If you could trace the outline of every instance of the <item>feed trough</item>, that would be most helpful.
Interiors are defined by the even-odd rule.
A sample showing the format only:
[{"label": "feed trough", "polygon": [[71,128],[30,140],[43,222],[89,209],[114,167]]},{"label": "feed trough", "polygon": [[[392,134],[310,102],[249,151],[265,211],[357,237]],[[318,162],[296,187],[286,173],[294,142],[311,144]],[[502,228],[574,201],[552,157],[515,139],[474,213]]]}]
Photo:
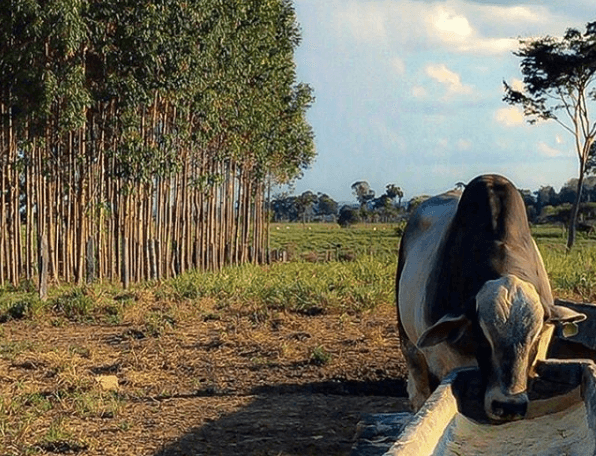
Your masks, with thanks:
[{"label": "feed trough", "polygon": [[497,424],[491,423],[485,415],[483,405],[483,392],[479,371],[475,368],[457,369],[446,377],[416,414],[398,414],[377,416],[376,421],[383,420],[384,424],[369,427],[383,430],[367,437],[361,433],[359,443],[355,446],[352,456],[467,456],[494,455],[555,456],[596,456],[596,366],[594,362],[596,350],[596,306],[558,301],[559,305],[567,305],[588,315],[588,319],[579,324],[579,333],[570,337],[556,332],[548,349],[547,358],[535,366],[537,377],[530,379],[528,395],[530,400],[527,417],[523,420]]},{"label": "feed trough", "polygon": [[526,419],[497,425],[489,423],[484,414],[482,406],[482,393],[478,371],[474,369],[463,369],[455,371],[445,379],[420,410],[405,427],[397,440],[385,454],[393,456],[414,456],[431,455],[435,456],[490,455],[583,456],[596,454],[596,365],[590,361],[560,361],[550,360],[541,363],[537,368],[541,380],[535,381],[530,389],[530,402]]}]

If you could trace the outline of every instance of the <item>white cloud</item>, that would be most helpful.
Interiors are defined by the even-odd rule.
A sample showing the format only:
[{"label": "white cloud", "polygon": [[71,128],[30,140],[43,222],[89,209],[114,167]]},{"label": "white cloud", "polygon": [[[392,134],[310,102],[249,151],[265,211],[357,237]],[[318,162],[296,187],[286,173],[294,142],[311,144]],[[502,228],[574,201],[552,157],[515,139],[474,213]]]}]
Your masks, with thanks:
[{"label": "white cloud", "polygon": [[519,108],[514,106],[506,107],[497,110],[495,114],[495,120],[499,123],[507,127],[512,127],[525,124],[525,120],[523,112]]},{"label": "white cloud", "polygon": [[465,8],[465,4],[461,4],[451,2],[434,6],[424,17],[426,23],[429,36],[440,43],[457,52],[484,54],[498,54],[510,51],[517,47],[517,40],[510,38],[492,38],[483,36],[478,30],[471,25],[470,21],[462,12]]},{"label": "white cloud", "polygon": [[486,6],[485,11],[495,20],[510,21],[514,21],[526,23],[544,23],[545,14],[540,15],[536,14],[536,11],[527,6],[514,6],[510,7],[494,6]]},{"label": "white cloud", "polygon": [[396,57],[391,60],[391,66],[396,73],[396,74],[400,75],[404,75],[406,72],[406,68],[405,64],[403,60],[397,57]]},{"label": "white cloud", "polygon": [[459,74],[451,70],[444,64],[430,64],[426,66],[425,71],[428,76],[434,80],[444,85],[447,89],[447,96],[457,94],[471,94],[473,91],[472,87],[463,84]]},{"label": "white cloud", "polygon": [[501,38],[497,39],[485,39],[471,40],[459,46],[459,50],[463,52],[479,53],[484,54],[505,54],[515,50],[518,46],[518,42],[516,39],[506,38]]},{"label": "white cloud", "polygon": [[482,25],[488,23],[497,24],[502,28],[510,27],[518,29],[522,26],[527,29],[530,26],[542,26],[553,20],[553,16],[549,10],[544,5],[501,5],[482,3],[476,5],[470,4],[467,8],[470,14],[476,18],[476,22]]},{"label": "white cloud", "polygon": [[427,92],[425,88],[417,85],[417,86],[412,87],[411,94],[416,98],[424,98],[427,96]]},{"label": "white cloud", "polygon": [[472,145],[472,143],[470,140],[464,139],[459,139],[457,143],[457,148],[462,151],[471,149]]},{"label": "white cloud", "polygon": [[538,144],[538,148],[539,152],[543,155],[551,158],[560,156],[565,154],[563,152],[550,146],[544,142],[539,142]]},{"label": "white cloud", "polygon": [[459,15],[454,11],[450,11],[443,6],[439,6],[430,15],[429,20],[438,33],[442,36],[445,41],[459,41],[470,37],[474,32],[466,17]]},{"label": "white cloud", "polygon": [[[329,19],[329,27],[338,32],[343,43],[347,37],[361,44],[384,46],[388,45],[394,48],[398,45],[409,52],[439,47],[458,53],[493,54],[509,52],[517,47],[517,40],[510,37],[519,35],[519,24],[516,33],[504,35],[497,31],[502,27],[511,27],[512,17],[517,25],[527,16],[531,16],[534,10],[528,7],[493,7],[499,14],[489,22],[491,14],[487,5],[474,5],[462,0],[448,0],[444,2],[424,2],[413,0],[337,0],[330,3],[333,12]],[[484,28],[498,29],[494,36],[486,35]]]}]

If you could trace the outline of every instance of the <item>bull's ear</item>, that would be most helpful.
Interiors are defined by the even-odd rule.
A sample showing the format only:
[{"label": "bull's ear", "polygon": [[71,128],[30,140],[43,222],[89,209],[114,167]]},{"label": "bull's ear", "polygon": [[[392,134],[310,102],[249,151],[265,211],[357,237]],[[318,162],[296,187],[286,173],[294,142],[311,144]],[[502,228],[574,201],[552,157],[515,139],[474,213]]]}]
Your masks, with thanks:
[{"label": "bull's ear", "polygon": [[579,330],[577,323],[583,321],[588,317],[585,314],[577,312],[567,307],[555,305],[551,310],[550,321],[561,327],[561,334],[566,338],[572,337],[578,334]]},{"label": "bull's ear", "polygon": [[430,347],[445,341],[455,342],[460,338],[471,323],[469,319],[464,315],[456,316],[446,315],[422,334],[418,340],[416,345],[420,348]]},{"label": "bull's ear", "polygon": [[557,323],[577,323],[585,320],[588,317],[583,313],[577,312],[567,307],[556,305],[551,308],[551,312],[550,321]]}]

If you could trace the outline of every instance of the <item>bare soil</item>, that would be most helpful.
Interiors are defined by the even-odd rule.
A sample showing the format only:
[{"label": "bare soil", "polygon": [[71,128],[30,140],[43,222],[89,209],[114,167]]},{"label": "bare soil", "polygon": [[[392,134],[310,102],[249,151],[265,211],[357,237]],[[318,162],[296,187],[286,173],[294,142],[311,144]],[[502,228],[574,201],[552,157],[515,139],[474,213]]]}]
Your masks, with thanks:
[{"label": "bare soil", "polygon": [[[47,454],[180,456],[185,455],[350,455],[357,424],[363,414],[408,410],[405,386],[405,364],[399,348],[394,308],[388,305],[360,315],[300,315],[283,312],[265,315],[247,312],[198,312],[190,308],[168,313],[171,317],[149,326],[147,317],[126,317],[127,324],[81,324],[57,320],[9,321],[1,326],[0,391],[4,406],[0,411],[0,455]],[[116,392],[99,383],[105,379],[117,379]],[[43,398],[43,405],[22,398]]]}]

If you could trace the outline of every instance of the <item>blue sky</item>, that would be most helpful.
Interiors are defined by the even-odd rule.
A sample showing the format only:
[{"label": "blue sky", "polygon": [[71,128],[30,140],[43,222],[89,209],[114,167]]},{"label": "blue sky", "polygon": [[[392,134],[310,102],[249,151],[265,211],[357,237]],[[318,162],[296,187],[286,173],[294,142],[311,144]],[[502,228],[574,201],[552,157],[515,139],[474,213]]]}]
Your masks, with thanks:
[{"label": "blue sky", "polygon": [[317,159],[295,186],[295,194],[308,190],[326,193],[338,201],[353,201],[350,186],[354,181],[367,180],[379,196],[387,183],[395,183],[404,190],[406,199],[421,194],[435,194],[450,189],[459,181],[467,182],[480,173],[496,172],[508,176],[518,187],[536,190],[542,185],[552,185],[558,190],[564,182],[577,175],[578,164],[571,135],[553,121],[533,126],[526,124],[520,111],[503,103],[503,79],[512,84],[520,83],[519,59],[511,53],[518,47],[518,38],[562,35],[569,26],[584,30],[586,22],[596,20],[595,0],[550,1],[392,0],[294,0],[295,7],[302,31],[302,43],[296,53],[298,79],[314,87],[316,102],[307,115],[316,135]]}]

